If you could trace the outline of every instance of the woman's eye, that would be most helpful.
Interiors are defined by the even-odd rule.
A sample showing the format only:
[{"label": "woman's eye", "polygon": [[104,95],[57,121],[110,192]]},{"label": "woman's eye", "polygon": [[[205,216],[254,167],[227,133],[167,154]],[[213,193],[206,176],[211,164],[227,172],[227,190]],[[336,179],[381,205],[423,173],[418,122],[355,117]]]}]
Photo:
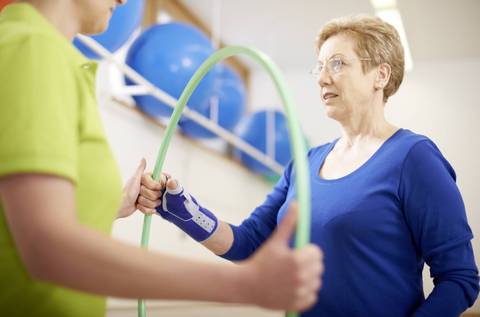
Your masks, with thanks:
[{"label": "woman's eye", "polygon": [[342,60],[333,60],[331,63],[332,69],[334,69],[336,71],[342,70],[341,69],[343,65],[344,64]]}]

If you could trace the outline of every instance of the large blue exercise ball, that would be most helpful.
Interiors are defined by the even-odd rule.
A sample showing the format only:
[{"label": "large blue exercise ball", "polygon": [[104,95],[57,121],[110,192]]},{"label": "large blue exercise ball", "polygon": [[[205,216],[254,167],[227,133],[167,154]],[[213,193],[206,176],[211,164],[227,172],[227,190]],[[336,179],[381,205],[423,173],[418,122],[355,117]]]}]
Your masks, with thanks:
[{"label": "large blue exercise ball", "polygon": [[[178,99],[188,82],[199,67],[214,51],[211,41],[200,31],[191,25],[175,22],[176,23],[157,24],[148,28],[134,41],[127,54],[126,63],[156,86],[173,97]],[[173,109],[149,95],[133,96],[138,107],[144,112],[154,117],[163,117],[170,116]],[[215,78],[215,71],[210,71],[201,81],[193,93],[187,104],[190,106],[203,104],[211,95]],[[126,81],[127,85],[135,84],[127,77]]]},{"label": "large blue exercise ball", "polygon": [[[90,36],[95,40],[112,53],[113,53],[125,44],[135,30],[139,27],[143,17],[144,11],[144,0],[128,0],[126,4],[118,6],[115,10],[110,20],[109,25],[106,31],[98,35]],[[74,44],[87,58],[94,59],[99,59],[100,57],[78,39],[74,39]]]},{"label": "large blue exercise ball", "polygon": [[[241,78],[229,67],[219,63],[217,74],[215,78],[212,95],[210,98],[203,103],[198,105],[192,104],[191,108],[205,117],[213,120],[220,126],[229,131],[233,130],[240,120],[245,111],[245,87]],[[187,135],[194,138],[213,138],[218,136],[190,119],[184,119],[179,125],[183,132]]]},{"label": "large blue exercise ball", "polygon": [[[238,127],[236,134],[242,139],[262,152],[267,154],[267,137],[268,131],[267,120],[267,116],[272,115],[274,123],[274,141],[275,147],[274,160],[284,166],[291,160],[291,153],[288,130],[288,123],[286,117],[282,112],[274,110],[263,110],[254,113],[242,120]],[[269,177],[276,175],[275,172],[246,153],[240,150],[236,150],[235,154],[251,170],[264,176]]]}]

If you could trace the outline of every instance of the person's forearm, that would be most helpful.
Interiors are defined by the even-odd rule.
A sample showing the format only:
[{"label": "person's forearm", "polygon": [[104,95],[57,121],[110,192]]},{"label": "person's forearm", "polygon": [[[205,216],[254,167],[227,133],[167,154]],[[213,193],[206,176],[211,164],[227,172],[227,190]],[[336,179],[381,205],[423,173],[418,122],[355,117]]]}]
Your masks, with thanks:
[{"label": "person's forearm", "polygon": [[[419,307],[413,315],[415,317],[443,316],[447,317],[452,316],[450,317],[458,316],[466,310],[474,302],[478,292],[474,290],[463,287],[463,288],[456,282],[452,280],[448,280],[438,283],[435,287],[424,303]],[[467,298],[469,298],[473,302],[468,302]]]},{"label": "person's forearm", "polygon": [[218,228],[215,233],[206,240],[200,243],[217,255],[222,255],[226,253],[231,247],[233,243],[234,239],[233,232],[229,224],[220,220],[219,222]]},{"label": "person's forearm", "polygon": [[37,275],[40,279],[75,289],[98,294],[118,297],[137,298],[180,299],[219,301],[244,303],[248,300],[242,289],[240,276],[246,275],[245,267],[226,263],[207,263],[177,258],[172,256],[151,252],[116,241],[92,229],[75,224],[64,226],[54,234],[49,234],[41,244],[45,246],[39,250],[37,265]]}]

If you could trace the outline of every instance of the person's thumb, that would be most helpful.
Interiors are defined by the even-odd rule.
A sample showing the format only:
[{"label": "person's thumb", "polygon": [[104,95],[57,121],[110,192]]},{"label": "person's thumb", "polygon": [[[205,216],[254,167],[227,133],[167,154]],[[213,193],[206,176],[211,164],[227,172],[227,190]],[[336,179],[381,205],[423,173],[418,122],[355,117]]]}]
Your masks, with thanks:
[{"label": "person's thumb", "polygon": [[146,162],[145,158],[142,158],[139,165],[136,170],[134,176],[136,183],[139,183],[144,172],[146,167]]},{"label": "person's thumb", "polygon": [[179,185],[180,185],[177,180],[172,178],[168,178],[167,187],[168,190],[176,190]]},{"label": "person's thumb", "polygon": [[280,223],[277,226],[276,230],[273,235],[272,240],[284,242],[288,244],[292,234],[294,231],[296,226],[298,214],[298,204],[294,201],[289,205],[288,209]]}]

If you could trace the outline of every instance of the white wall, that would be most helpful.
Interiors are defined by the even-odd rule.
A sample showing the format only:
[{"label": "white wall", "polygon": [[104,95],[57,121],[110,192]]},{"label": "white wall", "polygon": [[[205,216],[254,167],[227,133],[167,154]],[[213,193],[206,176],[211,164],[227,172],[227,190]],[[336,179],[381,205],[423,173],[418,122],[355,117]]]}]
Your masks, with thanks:
[{"label": "white wall", "polygon": [[[428,136],[436,143],[457,172],[457,183],[462,193],[466,206],[468,219],[474,233],[473,246],[477,261],[477,266],[480,266],[480,202],[477,183],[480,178],[480,171],[478,167],[480,152],[480,140],[478,136],[478,126],[480,122],[480,110],[478,98],[480,87],[478,77],[480,70],[480,59],[473,60],[425,62],[417,62],[412,72],[407,75],[399,91],[388,102],[385,115],[394,124]],[[324,115],[323,107],[315,80],[308,73],[308,69],[284,69],[284,75],[294,96],[303,126],[312,146],[327,142],[338,136],[340,132],[338,125]],[[281,105],[273,87],[263,71],[257,71],[252,75],[250,99],[254,109],[274,105]],[[424,279],[427,294],[433,287],[427,271]],[[473,309],[480,313],[480,303],[478,299]]]}]

